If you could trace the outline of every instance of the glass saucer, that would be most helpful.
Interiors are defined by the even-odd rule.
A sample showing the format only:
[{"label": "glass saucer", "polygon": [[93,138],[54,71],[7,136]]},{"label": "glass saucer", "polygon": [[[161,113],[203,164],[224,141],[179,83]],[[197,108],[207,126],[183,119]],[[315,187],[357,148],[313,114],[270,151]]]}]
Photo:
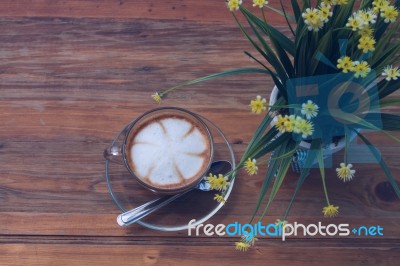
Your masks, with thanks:
[{"label": "glass saucer", "polygon": [[[137,223],[145,227],[156,230],[165,231],[172,231],[187,230],[188,224],[193,218],[197,221],[191,224],[194,226],[203,223],[214,215],[224,205],[214,200],[214,195],[219,192],[213,191],[205,192],[194,189],[166,206],[145,217]],[[130,210],[156,198],[160,196],[142,187],[130,174],[124,165],[113,162],[106,159],[105,166],[105,174],[109,192],[116,206],[123,212]],[[232,147],[223,133],[216,125],[207,119],[200,116],[209,128],[214,140],[214,161],[225,160],[231,162],[233,169],[235,168],[235,159]],[[111,145],[123,143],[127,128],[136,120],[133,120],[120,131],[116,136]],[[233,187],[234,182],[231,182],[224,199],[227,200]]]}]

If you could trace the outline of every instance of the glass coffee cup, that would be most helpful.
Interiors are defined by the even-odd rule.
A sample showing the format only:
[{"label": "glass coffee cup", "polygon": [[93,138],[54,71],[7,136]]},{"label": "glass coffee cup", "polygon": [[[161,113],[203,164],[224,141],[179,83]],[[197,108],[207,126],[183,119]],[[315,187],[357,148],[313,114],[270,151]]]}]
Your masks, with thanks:
[{"label": "glass coffee cup", "polygon": [[141,115],[126,128],[124,140],[121,146],[111,146],[106,149],[104,153],[105,158],[116,163],[123,163],[132,176],[144,187],[154,192],[164,194],[176,194],[190,189],[197,185],[207,173],[213,160],[214,146],[212,134],[207,126],[201,118],[195,114],[184,109],[173,107],[164,107],[151,110]]}]

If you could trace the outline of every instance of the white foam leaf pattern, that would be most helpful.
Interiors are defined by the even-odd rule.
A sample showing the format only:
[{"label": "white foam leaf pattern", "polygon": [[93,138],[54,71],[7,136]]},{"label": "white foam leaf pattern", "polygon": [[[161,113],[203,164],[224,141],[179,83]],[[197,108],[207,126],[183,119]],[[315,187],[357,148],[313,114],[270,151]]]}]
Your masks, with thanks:
[{"label": "white foam leaf pattern", "polygon": [[135,170],[139,178],[146,179],[155,185],[162,186],[172,186],[186,181],[196,176],[201,171],[207,156],[204,155],[208,148],[208,140],[201,131],[186,120],[177,118],[164,118],[148,125],[139,132],[135,138],[131,150],[131,157],[135,166]]}]

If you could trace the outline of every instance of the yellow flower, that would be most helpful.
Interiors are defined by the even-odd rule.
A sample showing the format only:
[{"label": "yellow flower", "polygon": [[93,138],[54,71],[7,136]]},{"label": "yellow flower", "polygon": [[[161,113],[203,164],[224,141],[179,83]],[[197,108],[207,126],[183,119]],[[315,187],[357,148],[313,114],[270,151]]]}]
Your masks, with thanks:
[{"label": "yellow flower", "polygon": [[296,121],[297,121],[295,116],[293,115],[289,115],[291,116],[285,116],[287,120],[286,125],[286,131],[289,132],[293,132],[294,130]]},{"label": "yellow flower", "polygon": [[323,22],[320,17],[319,13],[320,13],[318,9],[311,8],[307,8],[305,12],[302,15],[303,18],[306,25],[308,25],[308,29],[309,31],[314,30],[312,31],[318,32],[323,26]]},{"label": "yellow flower", "polygon": [[235,242],[235,246],[236,250],[243,251],[243,252],[247,251],[250,246],[250,244],[246,242],[240,241],[242,242]]},{"label": "yellow flower", "polygon": [[242,235],[241,240],[242,238],[242,242],[248,243],[249,245],[254,246],[256,241],[258,241],[258,238],[255,237],[254,234],[250,234],[249,232],[245,231],[246,232]]},{"label": "yellow flower", "polygon": [[298,116],[297,118],[296,116],[294,123],[293,123],[294,125],[293,132],[299,134],[301,133],[301,129],[297,126],[300,125],[301,125],[302,122],[300,121],[305,120],[302,117]]},{"label": "yellow flower", "polygon": [[251,111],[256,114],[260,114],[264,111],[266,110],[266,99],[264,98],[260,98],[262,97],[258,95],[255,99],[250,102]]},{"label": "yellow flower", "polygon": [[339,207],[337,206],[331,205],[327,205],[329,206],[324,207],[322,212],[323,212],[325,218],[332,218],[338,215],[339,211],[338,212]]},{"label": "yellow flower", "polygon": [[257,7],[262,8],[269,3],[267,2],[269,1],[263,0],[253,0],[253,7],[259,6]]},{"label": "yellow flower", "polygon": [[312,100],[308,100],[307,102],[302,104],[302,106],[301,113],[306,116],[307,119],[310,120],[312,119],[310,118],[316,117],[318,113],[319,106],[311,101]]},{"label": "yellow flower", "polygon": [[234,11],[239,9],[240,5],[242,4],[242,0],[229,0],[227,4],[230,11]]},{"label": "yellow flower", "polygon": [[357,31],[363,28],[366,24],[357,14],[352,14],[354,15],[349,18],[347,23],[346,26],[347,27],[351,28],[353,31]]},{"label": "yellow flower", "polygon": [[153,98],[154,102],[155,101],[158,103],[160,103],[162,99],[160,94],[157,92],[154,94],[150,96]]},{"label": "yellow flower", "polygon": [[[278,219],[275,221],[275,225],[277,226],[281,226],[282,230],[283,228],[286,224],[287,224],[289,223],[285,220],[282,220]],[[286,233],[288,230],[290,230],[289,228],[285,228]]]},{"label": "yellow flower", "polygon": [[381,9],[381,16],[386,20],[384,20],[386,23],[395,22],[397,17],[399,14],[399,12],[396,7],[392,6],[386,6]]},{"label": "yellow flower", "polygon": [[221,203],[225,204],[226,202],[226,200],[225,200],[223,195],[217,194],[215,194],[214,199],[215,200],[220,203]]},{"label": "yellow flower", "polygon": [[334,14],[333,13],[331,10],[331,5],[325,3],[321,3],[320,8],[319,6],[318,14],[320,18],[323,22],[328,22],[330,17]]},{"label": "yellow flower", "polygon": [[228,178],[223,176],[222,174],[219,174],[217,178],[217,176],[210,173],[206,180],[210,185],[210,188],[213,190],[217,190],[221,191],[226,190],[230,183],[229,181],[228,183]]},{"label": "yellow flower", "polygon": [[356,61],[354,64],[353,72],[355,72],[354,76],[357,78],[361,77],[364,78],[370,73],[371,69],[369,65],[366,61]]},{"label": "yellow flower", "polygon": [[223,176],[225,175],[219,174],[217,179],[214,181],[216,185],[216,190],[223,191],[227,189],[227,188],[230,184],[230,182],[228,182],[228,177]]},{"label": "yellow flower", "polygon": [[286,220],[284,220],[276,219],[275,224],[277,226],[281,225],[282,227],[288,223]]},{"label": "yellow flower", "polygon": [[217,176],[212,174],[213,173],[209,173],[209,177],[208,175],[205,179],[210,185],[211,189],[215,189],[212,187],[215,187],[215,181],[217,178]]},{"label": "yellow flower", "polygon": [[307,137],[312,135],[314,131],[314,129],[313,125],[310,121],[300,118],[298,118],[297,117],[294,131],[299,133],[302,134],[302,138],[307,138]]},{"label": "yellow flower", "polygon": [[277,129],[281,132],[283,133],[286,132],[293,132],[295,126],[293,122],[295,121],[294,117],[290,117],[286,115],[285,116],[279,115],[274,118],[274,124]]},{"label": "yellow flower", "polygon": [[360,38],[358,46],[358,49],[363,50],[363,53],[366,53],[370,51],[372,52],[375,51],[375,46],[376,42],[374,38],[371,36],[364,36]]},{"label": "yellow flower", "polygon": [[339,5],[344,5],[348,4],[348,1],[350,0],[336,0],[336,4]]},{"label": "yellow flower", "polygon": [[387,81],[396,80],[400,77],[400,68],[391,66],[386,66],[383,71],[382,76],[386,77],[386,79]]},{"label": "yellow flower", "polygon": [[346,56],[341,58],[336,62],[338,62],[337,67],[338,69],[342,69],[343,74],[344,73],[348,73],[348,72],[353,70],[354,64],[350,57]]},{"label": "yellow flower", "polygon": [[338,178],[345,182],[351,181],[354,176],[354,175],[356,171],[351,169],[353,166],[352,164],[348,164],[346,167],[345,163],[340,163],[340,168],[336,168],[336,170]]},{"label": "yellow flower", "polygon": [[373,10],[376,12],[382,11],[384,8],[390,5],[389,1],[385,0],[374,0],[372,4],[373,4]]},{"label": "yellow flower", "polygon": [[367,36],[372,37],[374,32],[374,29],[369,26],[364,26],[363,28],[358,31],[358,34],[362,37],[363,37]]},{"label": "yellow flower", "polygon": [[248,159],[244,164],[244,168],[249,175],[252,175],[257,174],[258,168],[258,166],[256,164],[256,159],[254,159],[248,158]]}]

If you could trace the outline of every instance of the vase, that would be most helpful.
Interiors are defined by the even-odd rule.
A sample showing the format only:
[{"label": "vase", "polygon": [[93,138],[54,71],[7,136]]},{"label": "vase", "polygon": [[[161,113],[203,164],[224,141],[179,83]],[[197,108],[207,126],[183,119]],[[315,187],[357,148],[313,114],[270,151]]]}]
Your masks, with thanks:
[{"label": "vase", "polygon": [[[305,160],[310,149],[311,143],[304,140],[300,142],[299,147],[296,151],[293,157],[291,165],[293,172],[300,173],[304,165]],[[338,152],[344,148],[346,142],[344,137],[341,137],[337,142],[325,145],[324,144],[323,151],[323,155],[324,159],[328,158],[334,154]],[[279,90],[275,85],[271,93],[269,101],[269,105],[271,106],[276,103],[279,95]],[[350,142],[354,140],[356,136],[356,134],[352,132],[350,135]],[[313,165],[317,164],[316,158],[313,163]],[[273,122],[271,122],[271,126],[274,126]]]}]

